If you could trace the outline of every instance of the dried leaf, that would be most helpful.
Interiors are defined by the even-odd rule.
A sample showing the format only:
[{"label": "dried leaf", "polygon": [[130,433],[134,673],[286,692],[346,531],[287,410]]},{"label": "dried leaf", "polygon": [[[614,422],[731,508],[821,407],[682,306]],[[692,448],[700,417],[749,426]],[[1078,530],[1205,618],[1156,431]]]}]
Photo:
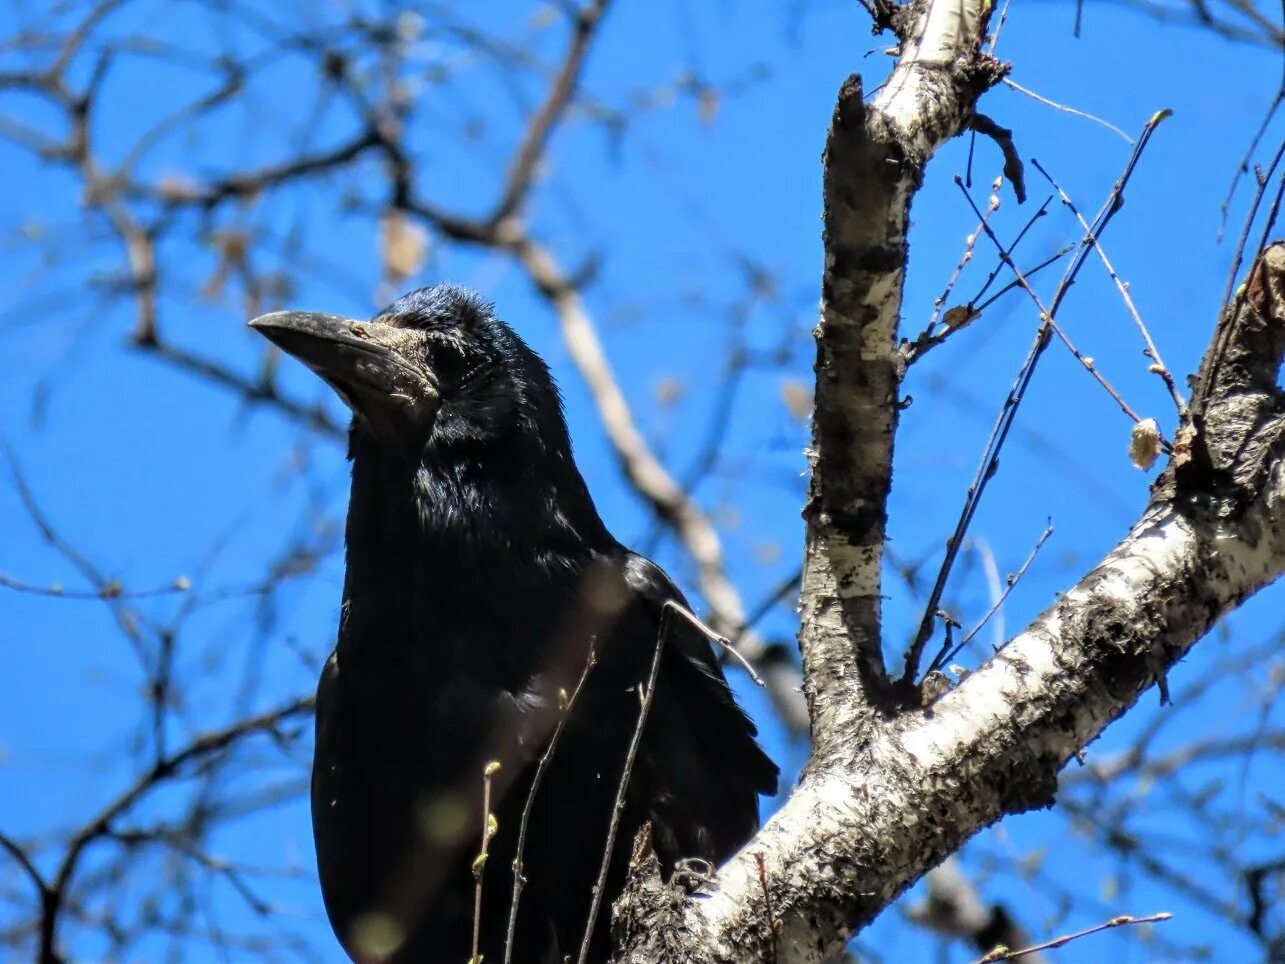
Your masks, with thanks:
[{"label": "dried leaf", "polygon": [[422,226],[408,218],[403,211],[391,210],[385,214],[380,223],[380,253],[386,279],[394,283],[399,283],[417,273],[425,262],[428,251],[428,234]]},{"label": "dried leaf", "polygon": [[963,328],[980,316],[981,312],[974,310],[970,305],[959,305],[949,309],[942,315],[942,320],[947,327],[952,330]]},{"label": "dried leaf", "polygon": [[1157,422],[1153,419],[1144,419],[1133,426],[1129,451],[1130,460],[1139,470],[1147,471],[1152,467],[1161,451],[1160,434]]},{"label": "dried leaf", "polygon": [[791,417],[799,421],[806,419],[811,411],[813,401],[812,390],[800,379],[790,379],[782,384],[781,391],[782,400]]}]

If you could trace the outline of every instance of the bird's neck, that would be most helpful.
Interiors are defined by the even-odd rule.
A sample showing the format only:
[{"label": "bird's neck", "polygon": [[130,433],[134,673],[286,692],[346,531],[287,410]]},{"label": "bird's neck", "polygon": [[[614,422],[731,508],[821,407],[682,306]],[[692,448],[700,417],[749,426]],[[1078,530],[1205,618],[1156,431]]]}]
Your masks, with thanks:
[{"label": "bird's neck", "polygon": [[476,585],[497,569],[532,568],[536,572],[551,565],[578,568],[593,554],[613,552],[617,545],[603,524],[571,456],[524,450],[519,446],[456,447],[429,452],[415,462],[392,455],[381,446],[355,434],[352,446],[353,472],[347,531],[349,586],[376,587],[390,594],[442,593],[458,582]]},{"label": "bird's neck", "polygon": [[478,645],[478,638],[542,641],[553,631],[589,564],[620,549],[603,525],[571,460],[560,466],[531,463],[530,457],[506,458],[499,465],[481,453],[456,452],[451,458],[427,458],[413,465],[354,444],[352,486],[347,527],[347,569],[339,641],[340,659],[357,673],[384,680],[390,666],[406,679],[432,679],[445,665],[453,670],[441,683],[488,671],[521,681],[530,671],[536,655],[515,644],[496,653]]}]

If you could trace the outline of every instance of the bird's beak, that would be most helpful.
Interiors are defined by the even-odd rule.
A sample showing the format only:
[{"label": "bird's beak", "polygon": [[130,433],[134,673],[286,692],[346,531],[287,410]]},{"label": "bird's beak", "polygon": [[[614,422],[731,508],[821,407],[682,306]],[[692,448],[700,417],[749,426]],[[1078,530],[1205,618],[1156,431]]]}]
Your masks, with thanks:
[{"label": "bird's beak", "polygon": [[300,360],[331,386],[355,414],[368,420],[380,431],[419,427],[430,423],[441,403],[434,374],[408,360],[406,350],[414,334],[379,322],[360,321],[322,313],[295,311],[278,311],[255,318],[248,324],[286,353]]}]

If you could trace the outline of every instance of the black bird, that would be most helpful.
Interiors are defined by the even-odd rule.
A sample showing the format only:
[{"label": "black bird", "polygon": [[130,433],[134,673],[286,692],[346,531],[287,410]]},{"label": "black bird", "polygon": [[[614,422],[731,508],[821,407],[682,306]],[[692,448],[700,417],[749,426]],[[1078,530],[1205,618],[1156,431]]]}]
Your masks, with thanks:
[{"label": "black bird", "polygon": [[[756,729],[734,701],[706,634],[665,604],[688,605],[662,569],[616,542],[601,520],[575,462],[558,392],[546,364],[479,297],[457,286],[440,285],[409,293],[367,322],[293,310],[261,316],[250,325],[323,378],[353,410],[346,574],[337,645],[324,668],[318,692],[312,811],[321,885],[330,921],[349,956],[365,961],[436,961],[465,964],[476,946],[488,964],[505,960],[514,866],[524,809],[530,804],[512,961],[553,964],[579,952],[628,750],[638,723],[663,619],[666,627],[655,690],[629,779],[588,960],[608,960],[610,903],[619,894],[636,831],[647,821],[665,873],[686,858],[721,862],[747,840],[757,826],[757,795],[775,792],[778,770],[756,744]],[[540,759],[562,718],[566,719],[534,797],[530,790]],[[493,834],[480,863],[487,781]],[[474,912],[477,879],[481,884],[481,915]]]}]

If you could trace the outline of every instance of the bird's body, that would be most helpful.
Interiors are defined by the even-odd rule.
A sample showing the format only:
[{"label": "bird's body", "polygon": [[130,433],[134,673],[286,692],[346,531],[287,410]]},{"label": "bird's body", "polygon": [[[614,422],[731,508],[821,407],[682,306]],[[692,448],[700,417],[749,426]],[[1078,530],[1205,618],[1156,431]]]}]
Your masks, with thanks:
[{"label": "bird's body", "polygon": [[[687,605],[661,569],[621,546],[604,527],[575,464],[558,398],[544,363],[477,299],[458,288],[442,286],[409,294],[368,324],[284,312],[255,325],[326,378],[355,410],[350,446],[353,474],[347,533],[347,569],[339,638],[319,685],[312,813],[323,893],[333,926],[351,956],[364,960],[465,962],[473,952],[475,918],[479,951],[488,963],[504,961],[518,832],[529,804],[512,961],[551,964],[577,955],[667,601]],[[664,867],[682,858],[723,859],[748,838],[757,824],[757,794],[775,789],[776,768],[757,747],[754,727],[735,704],[706,638],[687,621],[670,618],[657,683],[626,791],[601,913],[593,932],[589,961],[607,960],[609,903],[619,891],[634,833],[648,821]],[[482,848],[484,770],[493,760],[489,807],[496,819],[481,869],[481,914],[475,914],[475,859]],[[565,723],[534,797],[530,789],[540,758],[564,714]]]}]

